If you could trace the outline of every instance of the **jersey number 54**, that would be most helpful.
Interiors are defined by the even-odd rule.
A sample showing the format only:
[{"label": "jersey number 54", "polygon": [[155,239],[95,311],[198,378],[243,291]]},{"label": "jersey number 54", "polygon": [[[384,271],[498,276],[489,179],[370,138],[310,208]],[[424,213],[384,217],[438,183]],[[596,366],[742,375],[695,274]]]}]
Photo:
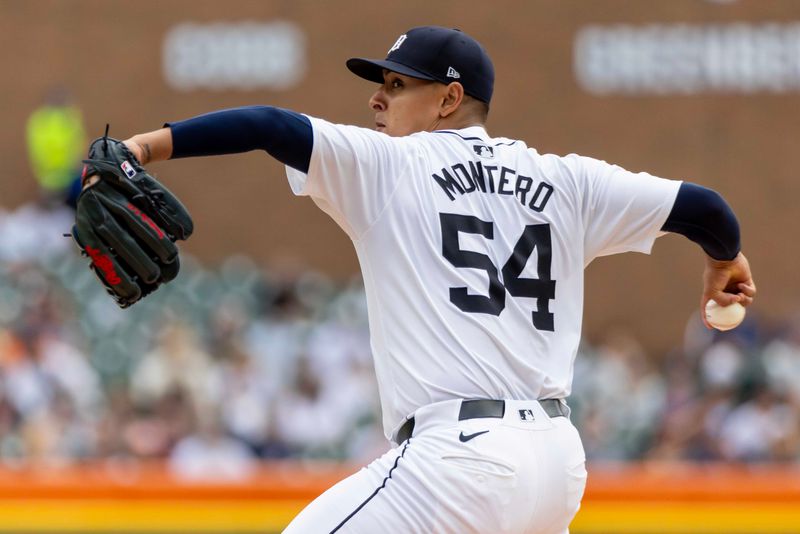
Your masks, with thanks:
[{"label": "jersey number 54", "polygon": [[[551,279],[551,233],[549,224],[526,225],[511,254],[500,272],[488,256],[477,252],[461,250],[459,246],[459,232],[481,235],[487,239],[494,239],[494,224],[490,221],[484,221],[474,216],[440,213],[442,236],[442,251],[444,258],[457,268],[474,268],[486,271],[489,279],[489,296],[469,294],[466,287],[449,288],[450,301],[461,310],[468,313],[483,313],[499,316],[505,307],[506,291],[513,297],[537,298],[537,309],[532,312],[532,323],[537,330],[554,331],[554,316],[549,310],[549,301],[555,298],[556,281]],[[520,277],[534,249],[538,249],[537,279]]]}]

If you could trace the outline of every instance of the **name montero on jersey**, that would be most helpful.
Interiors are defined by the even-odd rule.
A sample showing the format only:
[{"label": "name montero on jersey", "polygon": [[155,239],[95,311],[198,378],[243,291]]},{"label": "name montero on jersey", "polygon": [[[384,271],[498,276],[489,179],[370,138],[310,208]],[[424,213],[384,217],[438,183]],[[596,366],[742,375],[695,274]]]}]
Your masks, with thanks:
[{"label": "name montero on jersey", "polygon": [[461,195],[476,192],[513,196],[523,205],[537,212],[541,212],[555,190],[551,185],[545,182],[539,182],[535,190],[531,193],[534,183],[532,178],[518,174],[515,170],[505,166],[485,165],[480,161],[470,161],[465,164],[461,162],[452,165],[448,168],[442,168],[441,175],[435,173],[431,176],[453,202],[456,198],[456,194]]}]

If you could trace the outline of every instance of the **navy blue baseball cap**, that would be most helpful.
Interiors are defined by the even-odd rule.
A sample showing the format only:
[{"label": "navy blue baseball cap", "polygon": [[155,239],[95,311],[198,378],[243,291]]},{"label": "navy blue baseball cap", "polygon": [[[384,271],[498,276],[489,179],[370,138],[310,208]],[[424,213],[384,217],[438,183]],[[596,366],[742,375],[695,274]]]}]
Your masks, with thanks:
[{"label": "navy blue baseball cap", "polygon": [[457,81],[461,83],[464,88],[465,93],[488,104],[492,98],[494,79],[494,68],[491,60],[482,46],[474,39],[460,30],[434,26],[423,26],[411,29],[399,37],[389,51],[385,60],[352,58],[346,62],[347,68],[359,77],[381,84],[384,82],[383,69],[416,78],[436,81],[446,84]]}]

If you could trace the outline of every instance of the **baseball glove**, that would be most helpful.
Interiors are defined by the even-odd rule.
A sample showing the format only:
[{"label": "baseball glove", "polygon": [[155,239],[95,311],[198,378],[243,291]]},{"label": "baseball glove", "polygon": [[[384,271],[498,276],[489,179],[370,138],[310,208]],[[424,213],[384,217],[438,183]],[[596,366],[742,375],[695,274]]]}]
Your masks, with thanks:
[{"label": "baseball glove", "polygon": [[94,140],[90,145],[83,172],[84,181],[95,175],[100,179],[84,188],[77,200],[76,222],[72,230],[72,236],[84,255],[91,259],[90,267],[120,307],[127,308],[165,283],[174,279],[179,271],[178,249],[174,241],[187,239],[194,229],[191,216],[179,200],[145,170],[123,142],[109,137],[105,136]]}]

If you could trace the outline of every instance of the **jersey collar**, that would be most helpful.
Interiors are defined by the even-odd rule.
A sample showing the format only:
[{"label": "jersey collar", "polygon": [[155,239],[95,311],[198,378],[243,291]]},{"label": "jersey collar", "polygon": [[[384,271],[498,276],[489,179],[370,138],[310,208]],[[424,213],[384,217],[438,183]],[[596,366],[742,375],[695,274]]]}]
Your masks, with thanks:
[{"label": "jersey collar", "polygon": [[431,133],[446,133],[455,134],[465,139],[487,141],[491,138],[483,126],[477,125],[459,129],[452,129],[436,130]]}]

